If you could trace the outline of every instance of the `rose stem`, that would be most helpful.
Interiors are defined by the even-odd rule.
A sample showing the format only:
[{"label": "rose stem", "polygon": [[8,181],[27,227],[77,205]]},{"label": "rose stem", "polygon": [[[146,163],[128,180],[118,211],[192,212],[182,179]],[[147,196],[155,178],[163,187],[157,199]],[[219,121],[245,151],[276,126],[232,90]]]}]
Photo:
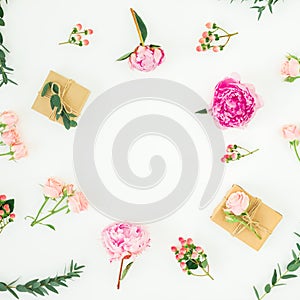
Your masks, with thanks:
[{"label": "rose stem", "polygon": [[296,141],[293,141],[293,147],[296,155],[299,161],[300,161],[300,157],[298,152],[297,149]]},{"label": "rose stem", "polygon": [[123,259],[122,257],[120,268],[118,279],[117,289],[120,289],[121,279],[123,266],[125,257]]},{"label": "rose stem", "polygon": [[139,37],[140,41],[142,46],[144,46],[144,41],[139,27],[138,24],[135,11],[131,8],[130,9],[131,13],[133,17],[134,21]]}]

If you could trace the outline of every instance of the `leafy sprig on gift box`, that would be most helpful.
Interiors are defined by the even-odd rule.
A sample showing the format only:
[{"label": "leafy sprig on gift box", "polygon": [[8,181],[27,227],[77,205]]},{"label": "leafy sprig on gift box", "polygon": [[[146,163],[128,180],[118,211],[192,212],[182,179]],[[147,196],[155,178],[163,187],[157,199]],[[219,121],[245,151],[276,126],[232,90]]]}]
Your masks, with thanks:
[{"label": "leafy sprig on gift box", "polygon": [[[252,0],[254,5],[250,8],[255,9],[258,11],[258,21],[261,17],[263,12],[267,9],[269,9],[270,12],[273,13],[273,6],[280,0]],[[246,0],[241,0],[241,2],[244,2]],[[231,4],[233,1],[235,0],[231,0]]]},{"label": "leafy sprig on gift box", "polygon": [[35,296],[44,296],[49,295],[49,291],[58,294],[57,287],[63,286],[64,288],[69,286],[65,283],[69,280],[80,277],[82,270],[85,266],[80,266],[72,260],[68,271],[65,270],[64,274],[59,276],[51,277],[42,280],[38,279],[31,280],[25,284],[21,284],[15,285],[18,279],[8,284],[4,283],[5,282],[0,282],[0,292],[8,292],[14,296],[15,298],[20,299],[17,292],[24,293],[29,293]]},{"label": "leafy sprig on gift box", "polygon": [[68,112],[64,104],[62,101],[60,94],[60,87],[56,84],[52,82],[47,82],[43,88],[41,95],[42,97],[46,96],[46,95],[49,90],[53,93],[52,94],[50,98],[50,105],[53,112],[56,108],[56,121],[60,118],[62,118],[64,126],[68,131],[71,127],[75,127],[77,126],[77,122],[72,119],[78,117],[74,114]]},{"label": "leafy sprig on gift box", "polygon": [[[0,87],[4,84],[12,83],[16,85],[17,85],[17,83],[10,79],[8,75],[12,74],[10,72],[14,71],[14,70],[6,65],[6,53],[9,53],[9,50],[5,47],[3,43],[4,41],[2,33],[0,31],[0,48],[3,48],[1,49],[0,50],[0,73],[2,77],[2,80],[0,80]],[[3,20],[4,14],[4,9],[3,11],[1,0],[0,1],[0,26],[5,26],[5,21]],[[8,4],[7,0],[4,1]]]},{"label": "leafy sprig on gift box", "polygon": [[[292,250],[292,254],[293,260],[287,265],[286,269],[283,273],[279,264],[277,264],[277,269],[274,269],[273,275],[270,283],[266,284],[264,288],[264,292],[261,296],[255,286],[253,287],[257,300],[261,300],[271,292],[273,288],[286,285],[285,283],[281,283],[280,284],[281,280],[286,280],[298,277],[296,274],[292,274],[295,272],[300,268],[300,245],[298,242],[296,245],[298,251],[298,255],[294,250]],[[300,238],[300,234],[296,233],[295,234]]]}]

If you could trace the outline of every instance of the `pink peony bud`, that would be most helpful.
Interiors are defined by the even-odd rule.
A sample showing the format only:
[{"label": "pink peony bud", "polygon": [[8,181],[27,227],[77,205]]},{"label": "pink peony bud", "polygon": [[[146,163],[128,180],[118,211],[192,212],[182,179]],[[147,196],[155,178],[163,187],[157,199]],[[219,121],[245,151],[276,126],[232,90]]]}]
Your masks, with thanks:
[{"label": "pink peony bud", "polygon": [[8,204],[5,204],[3,207],[6,212],[9,213],[10,212],[10,208]]},{"label": "pink peony bud", "polygon": [[224,155],[221,159],[221,162],[225,163],[227,161]]},{"label": "pink peony bud", "polygon": [[213,23],[211,22],[209,22],[205,24],[206,28],[211,29],[213,25]]},{"label": "pink peony bud", "polygon": [[0,195],[0,201],[3,201],[7,199],[6,195]]},{"label": "pink peony bud", "polygon": [[82,30],[82,25],[79,23],[75,25],[77,26],[74,27],[76,27],[78,31]]},{"label": "pink peony bud", "polygon": [[177,247],[173,246],[171,248],[172,253],[173,252],[177,252]]},{"label": "pink peony bud", "polygon": [[85,46],[89,45],[89,41],[86,39],[82,41],[83,45]]},{"label": "pink peony bud", "polygon": [[215,39],[216,38],[212,35],[210,35],[209,38],[210,41],[214,41]]},{"label": "pink peony bud", "polygon": [[231,158],[232,160],[236,160],[237,158],[237,152],[236,154],[235,152],[231,154]]},{"label": "pink peony bud", "polygon": [[87,31],[89,35],[92,35],[93,34],[93,30],[92,29],[88,29]]}]

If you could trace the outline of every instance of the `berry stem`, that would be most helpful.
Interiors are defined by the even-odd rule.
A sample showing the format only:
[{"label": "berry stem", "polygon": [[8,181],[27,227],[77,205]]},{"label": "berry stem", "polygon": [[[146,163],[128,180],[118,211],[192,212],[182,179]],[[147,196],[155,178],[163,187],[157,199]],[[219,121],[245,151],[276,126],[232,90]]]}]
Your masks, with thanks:
[{"label": "berry stem", "polygon": [[134,20],[135,25],[138,33],[141,45],[144,46],[144,42],[141,32],[140,28],[139,28],[137,20],[135,11],[131,8],[130,9],[131,13]]},{"label": "berry stem", "polygon": [[65,42],[60,42],[59,45],[68,44],[71,42],[69,41]]}]

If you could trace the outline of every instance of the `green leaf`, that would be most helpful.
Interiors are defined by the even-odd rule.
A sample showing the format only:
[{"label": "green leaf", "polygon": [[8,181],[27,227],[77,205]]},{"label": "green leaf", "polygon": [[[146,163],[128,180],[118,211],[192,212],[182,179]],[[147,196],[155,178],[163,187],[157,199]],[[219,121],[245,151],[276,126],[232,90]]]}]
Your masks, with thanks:
[{"label": "green leaf", "polygon": [[299,237],[300,237],[300,234],[296,232],[294,232],[295,235]]},{"label": "green leaf", "polygon": [[5,23],[3,19],[1,17],[0,19],[0,26],[5,26]]},{"label": "green leaf", "polygon": [[140,30],[143,41],[144,42],[146,41],[147,35],[147,30],[146,26],[140,16],[134,11],[134,12],[137,22],[139,29]]},{"label": "green leaf", "polygon": [[274,269],[273,277],[272,278],[272,282],[271,280],[273,287],[277,281],[277,273],[276,269]]},{"label": "green leaf", "polygon": [[63,122],[66,129],[69,130],[71,126],[70,123],[70,121],[66,115],[67,114],[63,114]]},{"label": "green leaf", "polygon": [[208,264],[207,260],[203,260],[205,261],[201,262],[201,266],[202,268],[206,268],[208,265]]},{"label": "green leaf", "polygon": [[253,286],[254,291],[256,296],[258,300],[260,300],[260,297],[258,292],[255,286]]},{"label": "green leaf", "polygon": [[0,290],[1,292],[6,291],[7,291],[7,287],[5,283],[1,282],[0,283]]},{"label": "green leaf", "polygon": [[4,43],[3,42],[3,37],[1,33],[0,34],[0,44]]},{"label": "green leaf", "polygon": [[152,44],[150,44],[150,48],[161,48],[161,46]]},{"label": "green leaf", "polygon": [[277,264],[278,270],[280,277],[282,274],[282,272],[279,264]]},{"label": "green leaf", "polygon": [[198,111],[195,113],[202,114],[207,114],[208,113],[207,109],[203,109]]},{"label": "green leaf", "polygon": [[298,259],[298,256],[296,254],[294,250],[292,250],[292,254],[295,261],[299,260]]},{"label": "green leaf", "polygon": [[129,270],[133,264],[133,262],[131,262],[128,264],[127,265],[122,273],[121,280],[123,280],[126,276]]},{"label": "green leaf", "polygon": [[293,272],[299,269],[300,265],[299,261],[298,263],[294,261],[293,261],[289,263],[287,267],[288,271]]},{"label": "green leaf", "polygon": [[46,226],[55,231],[56,230],[54,226],[50,224],[41,224],[45,226]]},{"label": "green leaf", "polygon": [[59,86],[57,84],[53,83],[52,90],[57,94],[59,94]]},{"label": "green leaf", "polygon": [[298,242],[296,245],[299,251],[300,251],[300,244]]},{"label": "green leaf", "polygon": [[295,278],[298,276],[294,274],[287,274],[289,275],[284,275],[280,278],[285,279]]},{"label": "green leaf", "polygon": [[117,61],[121,61],[125,60],[130,57],[133,52],[128,52],[130,53],[127,53],[123,55],[119,58],[118,57]]},{"label": "green leaf", "polygon": [[7,290],[16,298],[19,299],[18,295],[14,292],[16,291],[14,291],[10,288],[8,286]]},{"label": "green leaf", "polygon": [[0,59],[3,58],[1,59],[5,58],[6,55],[4,51],[0,49]]},{"label": "green leaf", "polygon": [[52,82],[48,82],[48,84],[47,82],[43,88],[41,95],[43,98],[45,96],[49,88],[51,88],[52,84]]},{"label": "green leaf", "polygon": [[198,268],[198,264],[197,264],[194,262],[190,260],[186,262],[186,264],[188,268],[189,269],[194,270]]},{"label": "green leaf", "polygon": [[270,293],[271,289],[270,283],[269,285],[268,283],[265,287],[265,289],[264,289],[266,293]]},{"label": "green leaf", "polygon": [[72,127],[76,127],[77,126],[77,122],[73,120],[70,121],[70,126]]},{"label": "green leaf", "polygon": [[0,18],[3,18],[4,14],[4,12],[1,6],[0,7]]},{"label": "green leaf", "polygon": [[52,95],[50,99],[50,103],[52,111],[55,107],[60,107],[61,103],[61,101],[60,97],[56,94],[54,95]]},{"label": "green leaf", "polygon": [[46,288],[50,291],[54,293],[58,294],[58,292],[54,287],[49,284],[45,286],[47,287]]},{"label": "green leaf", "polygon": [[28,292],[28,288],[27,288],[23,285],[17,285],[16,288],[17,291],[22,292]]}]

